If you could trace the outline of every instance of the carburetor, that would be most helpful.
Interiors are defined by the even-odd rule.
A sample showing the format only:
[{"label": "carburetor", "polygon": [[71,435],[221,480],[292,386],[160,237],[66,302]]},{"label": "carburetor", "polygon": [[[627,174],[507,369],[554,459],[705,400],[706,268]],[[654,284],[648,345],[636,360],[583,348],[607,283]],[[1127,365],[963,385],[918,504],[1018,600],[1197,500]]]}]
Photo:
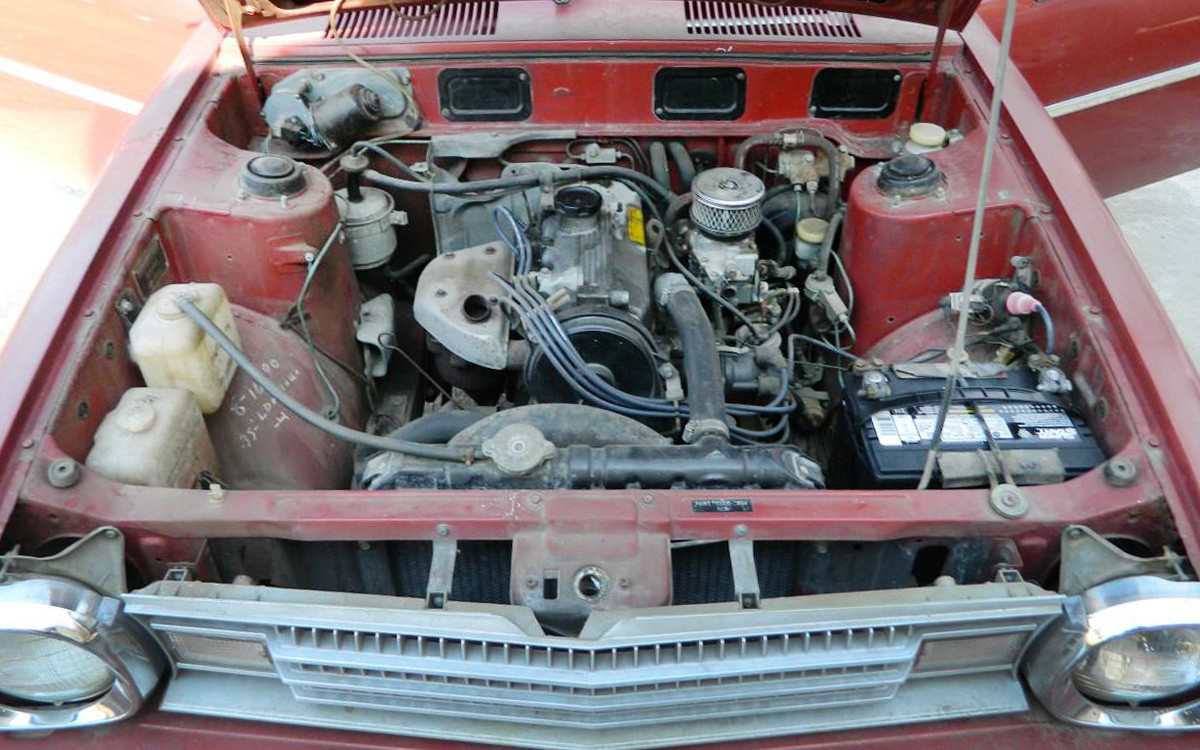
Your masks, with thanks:
[{"label": "carburetor", "polygon": [[761,294],[758,266],[759,255],[753,234],[762,220],[762,202],[766,193],[764,184],[759,178],[741,169],[722,167],[708,170],[696,176],[692,183],[691,226],[685,235],[685,243],[701,268],[704,280],[712,290],[731,302],[739,305],[759,302]]}]

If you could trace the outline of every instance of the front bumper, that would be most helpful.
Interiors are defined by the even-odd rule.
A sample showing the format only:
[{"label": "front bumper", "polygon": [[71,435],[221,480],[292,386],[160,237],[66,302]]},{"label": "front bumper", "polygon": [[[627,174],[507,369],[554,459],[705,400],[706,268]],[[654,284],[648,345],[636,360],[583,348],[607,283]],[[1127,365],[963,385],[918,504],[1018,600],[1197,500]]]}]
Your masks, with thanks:
[{"label": "front bumper", "polygon": [[176,669],[162,698],[161,710],[220,717],[541,748],[622,748],[664,746],[1015,713],[1030,708],[1015,668],[1031,637],[1063,612],[1063,598],[1026,583],[1002,583],[763,600],[760,609],[743,609],[733,603],[595,613],[578,638],[545,637],[528,608],[452,603],[433,611],[419,600],[165,580],[125,596],[126,611],[148,625],[169,652]]}]

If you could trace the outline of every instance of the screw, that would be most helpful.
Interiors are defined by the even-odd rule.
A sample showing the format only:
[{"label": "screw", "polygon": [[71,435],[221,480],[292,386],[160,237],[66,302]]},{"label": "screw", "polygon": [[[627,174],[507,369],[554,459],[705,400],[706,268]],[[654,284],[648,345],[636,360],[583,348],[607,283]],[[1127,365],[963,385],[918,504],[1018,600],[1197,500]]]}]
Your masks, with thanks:
[{"label": "screw", "polygon": [[534,506],[539,506],[542,502],[542,497],[537,494],[533,494],[528,497],[529,503]]},{"label": "screw", "polygon": [[438,536],[443,537],[447,537],[451,534],[451,529],[449,525],[445,524],[439,524],[436,529]]},{"label": "screw", "polygon": [[739,524],[734,527],[733,532],[735,536],[740,537],[744,537],[748,535],[749,531],[748,527],[743,524]]},{"label": "screw", "polygon": [[1150,447],[1155,448],[1160,447],[1160,441],[1156,436],[1152,436],[1147,439],[1147,443]]},{"label": "screw", "polygon": [[34,440],[31,438],[27,438],[21,443],[21,447],[25,449],[33,448],[34,444]]},{"label": "screw", "polygon": [[531,576],[524,579],[524,584],[527,588],[531,589],[535,589],[539,583],[536,577]]},{"label": "screw", "polygon": [[623,577],[618,580],[618,584],[619,588],[624,589],[629,589],[631,585],[630,579],[626,577]]},{"label": "screw", "polygon": [[445,297],[447,294],[446,290],[442,289],[437,289],[435,293],[437,297]]},{"label": "screw", "polygon": [[641,501],[643,505],[649,506],[654,503],[654,496],[646,494],[641,497]]},{"label": "screw", "polygon": [[118,537],[118,533],[115,529],[109,528],[103,532],[103,537],[110,539],[114,539]]}]

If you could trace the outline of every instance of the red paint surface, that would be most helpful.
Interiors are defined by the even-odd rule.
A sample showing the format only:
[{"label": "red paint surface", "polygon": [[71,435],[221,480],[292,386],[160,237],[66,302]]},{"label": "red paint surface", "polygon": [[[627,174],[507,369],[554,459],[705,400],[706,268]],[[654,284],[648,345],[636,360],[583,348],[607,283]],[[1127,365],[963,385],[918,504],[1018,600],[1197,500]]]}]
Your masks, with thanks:
[{"label": "red paint surface", "polygon": [[[126,530],[137,562],[154,576],[170,561],[194,560],[199,537],[252,534],[303,539],[434,538],[438,524],[450,524],[457,538],[510,538],[521,530],[540,531],[556,517],[549,510],[581,501],[619,504],[629,529],[662,530],[682,538],[728,538],[739,522],[757,539],[882,539],[938,533],[1015,537],[1028,564],[1044,566],[1053,558],[1053,538],[1066,522],[1086,522],[1101,530],[1163,527],[1165,506],[1192,553],[1196,553],[1200,404],[1198,381],[1145,280],[1083,171],[1025,83],[1017,76],[1006,91],[1007,133],[995,185],[1022,199],[1017,211],[1045,226],[1033,235],[999,236],[997,247],[1025,244],[1046,259],[1051,300],[1064,322],[1064,335],[1080,335],[1082,372],[1104,374],[1095,384],[1099,396],[1111,398],[1106,439],[1143,469],[1143,482],[1121,491],[1106,486],[1096,471],[1066,485],[1028,489],[1033,511],[1020,521],[1002,521],[987,510],[980,491],[747,493],[756,502],[753,516],[696,514],[687,501],[703,493],[544,493],[543,503],[529,503],[527,493],[465,492],[230,492],[223,503],[199,502],[195,492],[124,487],[89,474],[71,491],[54,490],[40,480],[47,462],[62,454],[47,430],[78,440],[87,427],[63,425],[80,394],[67,376],[95,358],[96,346],[113,333],[110,310],[135,246],[162,208],[163,173],[194,143],[171,140],[196,120],[176,116],[182,105],[206,101],[215,36],[203,30],[186,50],[162,94],[148,109],[42,285],[0,366],[0,377],[9,387],[0,397],[0,422],[3,426],[3,514],[23,499],[9,530],[19,536],[46,540],[112,521]],[[450,747],[443,743],[146,713],[125,725],[78,733],[60,732],[42,741],[46,747]],[[1035,716],[1014,719],[951,723],[753,743],[755,747],[886,746],[908,743],[942,747],[991,744],[1110,747],[1186,747],[1186,739],[1077,730]],[[953,63],[975,71],[966,98],[976,112],[985,106],[997,44],[978,22],[967,29],[965,58]],[[852,216],[847,236],[880,240],[888,223],[920,237],[903,215],[891,217],[863,191],[863,213]],[[92,381],[99,399],[123,376],[115,369]],[[911,313],[900,293],[877,295],[899,312],[896,323]],[[646,133],[694,132],[692,128],[660,128],[647,117]],[[730,137],[749,134],[744,123],[714,129]],[[134,210],[147,219],[130,223]]]},{"label": "red paint surface", "polygon": [[[1042,101],[1048,105],[1200,61],[1200,6],[1193,0],[1155,0],[1141,3],[1124,0],[1019,0],[1011,57]],[[1057,122],[1103,196],[1114,195],[1200,166],[1200,78],[1193,79],[1058,118]],[[1007,0],[983,0],[978,13],[998,37]]]}]

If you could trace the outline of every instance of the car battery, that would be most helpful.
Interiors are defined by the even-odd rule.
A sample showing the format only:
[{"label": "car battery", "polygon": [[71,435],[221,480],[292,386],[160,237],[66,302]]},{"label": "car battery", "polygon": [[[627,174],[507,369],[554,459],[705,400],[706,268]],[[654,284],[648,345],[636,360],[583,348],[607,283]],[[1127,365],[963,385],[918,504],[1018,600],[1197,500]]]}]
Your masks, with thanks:
[{"label": "car battery", "polygon": [[[977,476],[945,477],[947,486],[987,486],[991,474],[1003,483],[1006,467],[1017,483],[1040,483],[1079,476],[1107,459],[1087,423],[1076,414],[1067,395],[1037,391],[1037,374],[1022,367],[958,379],[942,432],[936,483],[943,484],[942,470],[951,463],[959,468],[975,462],[981,468]],[[920,479],[933,438],[946,382],[946,376],[913,376],[909,368],[899,367],[882,371],[888,382],[883,387],[863,388],[864,373],[848,373],[845,379],[843,428],[851,455],[853,476],[844,478],[855,486],[886,488],[916,487]],[[876,397],[868,399],[863,390]]]}]

